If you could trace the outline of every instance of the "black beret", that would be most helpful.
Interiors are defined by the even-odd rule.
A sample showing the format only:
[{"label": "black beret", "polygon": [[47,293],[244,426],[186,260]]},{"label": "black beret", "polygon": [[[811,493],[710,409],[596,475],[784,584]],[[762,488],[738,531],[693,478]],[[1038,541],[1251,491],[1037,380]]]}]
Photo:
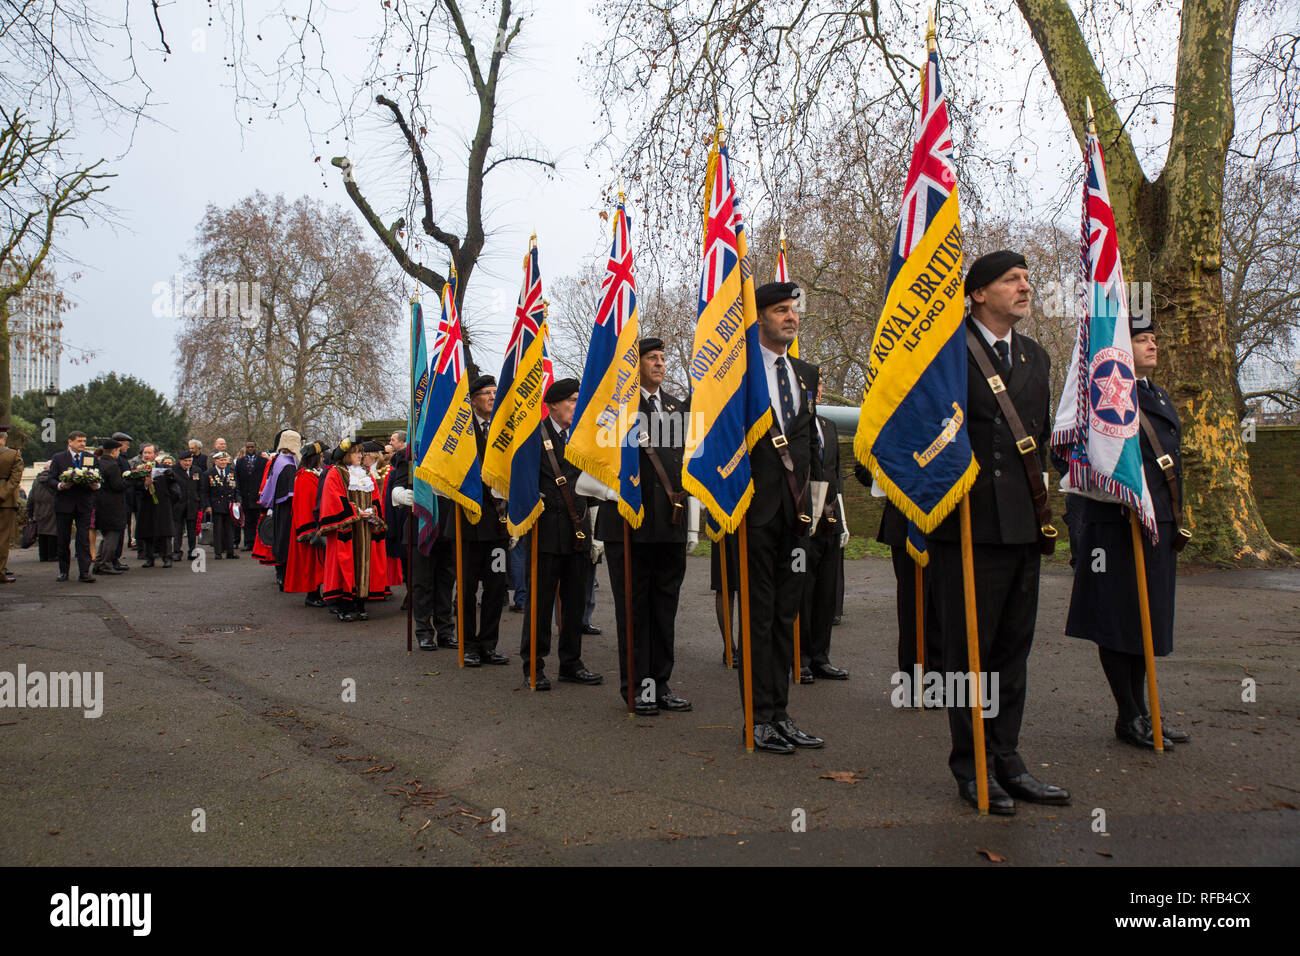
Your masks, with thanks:
[{"label": "black beret", "polygon": [[643,356],[651,351],[660,351],[664,350],[664,343],[661,338],[653,337],[643,337],[639,343],[639,354]]},{"label": "black beret", "polygon": [[557,380],[547,389],[544,395],[544,401],[548,404],[554,404],[567,399],[577,393],[580,387],[579,382],[576,378],[566,378]]},{"label": "black beret", "polygon": [[[122,447],[122,443],[111,439],[110,439],[103,442],[101,446],[103,451],[110,451]],[[7,428],[9,426],[2,426],[3,428]]]},{"label": "black beret", "polygon": [[496,386],[496,381],[493,376],[484,374],[476,377],[470,382],[468,392],[472,395],[484,389]]},{"label": "black beret", "polygon": [[967,272],[964,284],[964,295],[969,296],[971,292],[989,284],[1014,267],[1027,268],[1026,259],[1019,253],[1006,250],[1001,250],[978,257]]},{"label": "black beret", "polygon": [[801,288],[794,282],[770,282],[759,286],[755,291],[757,309],[761,309],[789,299],[800,300],[803,294]]},{"label": "black beret", "polygon": [[1145,314],[1132,314],[1131,312],[1129,319],[1131,337],[1143,333],[1150,333],[1155,334],[1156,330],[1152,316],[1149,313]]},{"label": "black beret", "polygon": [[[195,454],[187,449],[179,454],[178,461],[182,461],[188,459],[192,459]],[[221,456],[219,452],[213,455],[214,459]]]}]

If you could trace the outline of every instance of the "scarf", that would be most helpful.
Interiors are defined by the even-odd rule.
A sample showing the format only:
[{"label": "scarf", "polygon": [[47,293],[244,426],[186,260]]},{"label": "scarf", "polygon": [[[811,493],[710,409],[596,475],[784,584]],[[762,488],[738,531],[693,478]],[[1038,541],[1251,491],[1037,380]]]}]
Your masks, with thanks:
[{"label": "scarf", "polygon": [[292,492],[276,499],[275,492],[280,474],[286,466],[295,462],[295,457],[290,453],[285,453],[277,456],[273,463],[271,472],[264,486],[258,502],[263,509],[272,509],[274,505],[288,499]]}]

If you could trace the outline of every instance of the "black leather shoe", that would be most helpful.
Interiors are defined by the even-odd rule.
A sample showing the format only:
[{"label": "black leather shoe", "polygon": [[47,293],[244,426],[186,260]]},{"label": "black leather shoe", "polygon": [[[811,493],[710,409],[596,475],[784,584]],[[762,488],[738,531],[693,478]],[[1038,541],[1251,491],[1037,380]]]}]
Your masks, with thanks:
[{"label": "black leather shoe", "polygon": [[111,566],[103,565],[97,565],[92,569],[94,574],[99,575],[119,575],[121,572]]},{"label": "black leather shoe", "polygon": [[[988,779],[988,813],[1002,815],[1015,815],[1016,807],[1014,800],[998,783],[991,774]],[[965,781],[958,781],[959,796],[973,807],[978,808],[977,782],[973,779]]]},{"label": "black leather shoe", "polygon": [[466,651],[463,658],[463,663],[465,667],[479,667],[482,662],[479,656],[476,652]]},{"label": "black leather shoe", "polygon": [[355,614],[356,619],[362,621],[366,621],[369,619],[367,610],[357,610]]},{"label": "black leather shoe", "polygon": [[240,558],[240,554],[233,552],[228,552],[226,556],[228,559],[237,560]]},{"label": "black leather shoe", "polygon": [[[1175,744],[1184,744],[1189,742],[1190,736],[1188,732],[1171,727],[1162,720],[1162,735],[1166,740]],[[1149,715],[1144,715],[1141,719],[1146,727],[1149,735],[1152,731]]]},{"label": "black leather shoe", "polygon": [[659,706],[655,703],[651,702],[647,702],[637,699],[634,704],[634,711],[636,716],[646,717],[659,715]]},{"label": "black leather shoe", "polygon": [[482,663],[493,665],[504,665],[510,663],[510,657],[500,654],[494,651],[484,653],[479,655]]},{"label": "black leather shoe", "polygon": [[351,611],[344,612],[336,612],[339,622],[353,622],[357,619],[355,613]]},{"label": "black leather shoe", "polygon": [[1069,792],[1063,788],[1039,780],[1030,773],[1026,772],[1017,776],[999,778],[998,782],[1010,796],[1028,802],[1056,805],[1068,805],[1070,801]]},{"label": "black leather shoe", "polygon": [[590,671],[584,667],[580,667],[576,670],[569,673],[561,671],[559,675],[559,680],[565,682],[573,682],[590,685],[597,685],[603,683],[603,676]]},{"label": "black leather shoe", "polygon": [[669,692],[659,697],[656,704],[659,709],[675,712],[683,712],[690,711],[694,708],[690,701]]},{"label": "black leather shoe", "polygon": [[15,576],[7,571],[5,571],[0,577],[0,583],[13,583],[17,580]]},{"label": "black leather shoe", "polygon": [[444,639],[440,637],[437,641],[439,648],[458,649],[459,647],[459,642],[457,638],[453,637]]},{"label": "black leather shoe", "polygon": [[523,613],[524,609],[522,605],[511,604],[509,607],[509,611],[512,613]]},{"label": "black leather shoe", "polygon": [[432,634],[418,634],[417,639],[418,645],[421,651],[435,651],[437,647],[436,641]]},{"label": "black leather shoe", "polygon": [[154,559],[150,558],[145,560],[141,566],[145,568],[151,568],[155,567],[155,563]]},{"label": "black leather shoe", "polygon": [[815,677],[811,669],[812,668],[804,667],[800,669],[799,681],[798,682],[802,684],[808,684],[815,683]]},{"label": "black leather shoe", "polygon": [[849,672],[828,663],[823,665],[814,663],[811,668],[813,673],[817,678],[835,680],[845,680],[849,679]]},{"label": "black leather shoe", "polygon": [[222,560],[224,556],[220,553],[219,552],[214,555],[214,559],[217,560]]},{"label": "black leather shoe", "polygon": [[[539,691],[548,691],[552,689],[551,681],[545,675],[539,675],[534,690]],[[526,687],[529,686],[529,677],[525,674],[524,682]]]},{"label": "black leather shoe", "polygon": [[79,575],[78,581],[82,583],[95,583],[96,579],[91,573],[83,573]]},{"label": "black leather shoe", "polygon": [[813,749],[824,747],[824,739],[807,734],[797,728],[789,718],[775,722],[774,726],[779,734],[790,743],[795,746]]},{"label": "black leather shoe", "polygon": [[599,627],[592,625],[583,625],[582,630],[582,635],[599,636],[602,632]]},{"label": "black leather shoe", "polygon": [[177,550],[178,551],[173,551],[171,556],[173,561],[177,561],[182,560],[183,556],[181,551]]},{"label": "black leather shoe", "polygon": [[761,723],[755,725],[753,729],[754,748],[760,751],[779,754],[794,754],[795,746],[788,741],[771,723]]},{"label": "black leather shoe", "polygon": [[129,566],[123,563],[116,562],[112,565],[114,569],[120,572],[125,572],[130,570]]},{"label": "black leather shoe", "polygon": [[69,580],[69,575],[65,572],[61,572],[56,576],[56,581],[65,582]]},{"label": "black leather shoe", "polygon": [[162,563],[162,568],[169,568],[173,566],[172,558],[168,557],[164,557]]},{"label": "black leather shoe", "polygon": [[[1155,750],[1155,745],[1152,729],[1149,723],[1142,717],[1138,717],[1126,722],[1117,721],[1115,728],[1116,737],[1123,742],[1142,749]],[[1163,742],[1166,747],[1173,747],[1173,741],[1165,735]]]},{"label": "black leather shoe", "polygon": [[322,598],[311,593],[309,593],[304,600],[304,605],[311,607],[325,607],[326,603]]}]

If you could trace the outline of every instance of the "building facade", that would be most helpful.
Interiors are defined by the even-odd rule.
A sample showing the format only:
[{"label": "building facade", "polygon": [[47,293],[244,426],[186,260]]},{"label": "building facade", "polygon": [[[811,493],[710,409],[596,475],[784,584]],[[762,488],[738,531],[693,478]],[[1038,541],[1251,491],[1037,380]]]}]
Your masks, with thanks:
[{"label": "building facade", "polygon": [[34,389],[43,391],[50,386],[60,387],[59,362],[61,339],[60,296],[53,273],[43,267],[21,296],[10,302],[9,328],[11,337],[10,355],[11,394],[17,396]]}]

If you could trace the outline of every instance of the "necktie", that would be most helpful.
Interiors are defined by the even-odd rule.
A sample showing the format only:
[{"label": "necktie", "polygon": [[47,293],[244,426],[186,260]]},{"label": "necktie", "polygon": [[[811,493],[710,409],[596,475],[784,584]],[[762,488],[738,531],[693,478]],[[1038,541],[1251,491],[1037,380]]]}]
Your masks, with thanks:
[{"label": "necktie", "polygon": [[1151,388],[1149,382],[1145,379],[1139,379],[1138,383],[1141,388],[1145,390],[1150,390]]},{"label": "necktie", "polygon": [[776,365],[779,399],[779,403],[782,419],[782,428],[783,432],[788,429],[791,420],[795,413],[791,388],[785,357],[777,357]]},{"label": "necktie", "polygon": [[1002,369],[1003,373],[1009,373],[1012,367],[1010,357],[1010,353],[1009,344],[1001,339],[994,342],[994,347],[1001,361]]},{"label": "necktie", "polygon": [[648,395],[646,399],[646,409],[649,416],[655,415],[658,411],[657,403],[655,395]]}]

